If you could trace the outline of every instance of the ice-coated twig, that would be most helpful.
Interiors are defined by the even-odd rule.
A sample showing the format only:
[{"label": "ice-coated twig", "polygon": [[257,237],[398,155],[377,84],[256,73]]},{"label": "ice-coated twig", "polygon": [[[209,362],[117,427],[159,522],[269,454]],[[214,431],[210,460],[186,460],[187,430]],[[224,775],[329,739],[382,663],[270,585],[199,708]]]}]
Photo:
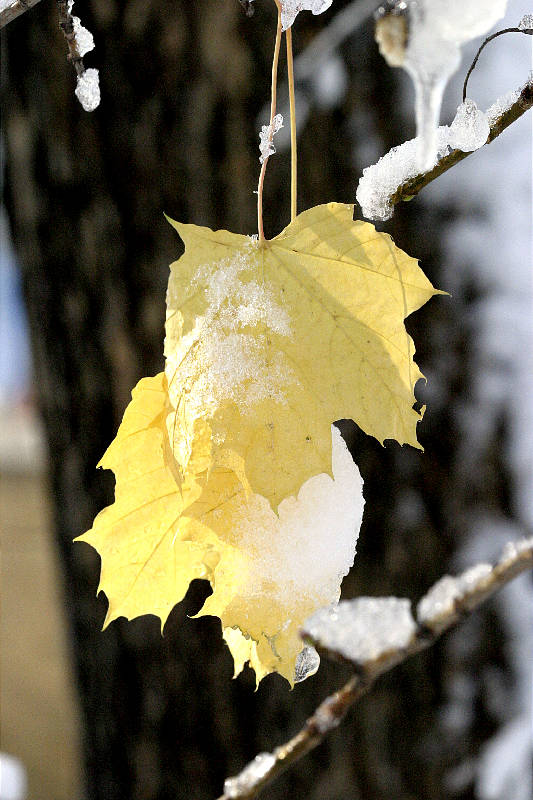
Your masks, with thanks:
[{"label": "ice-coated twig", "polygon": [[83,62],[83,56],[95,46],[91,33],[81,25],[79,18],[72,15],[73,0],[57,0],[59,19],[59,26],[63,33],[69,49],[68,59],[73,65],[76,71],[77,79],[77,85],[75,91],[76,96],[86,111],[94,111],[100,103],[100,94],[98,70],[92,68],[86,69]]},{"label": "ice-coated twig", "polygon": [[[471,154],[455,148],[449,153],[441,158],[432,169],[410,178],[399,186],[391,195],[388,202],[392,207],[402,201],[410,200],[434,180]],[[508,127],[518,119],[533,106],[533,80],[529,80],[518,93],[515,101],[499,115],[491,119],[490,131],[485,147],[495,139]]]},{"label": "ice-coated twig", "polygon": [[[343,687],[321,703],[299,733],[271,753],[261,753],[238,775],[225,781],[224,793],[218,800],[249,800],[258,796],[263,789],[290,766],[319,744],[327,734],[338,726],[350,708],[368,691],[379,676],[413,655],[433,645],[442,633],[455,625],[519,574],[533,567],[533,537],[505,545],[499,560],[494,564],[478,564],[455,578],[446,576],[438,581],[417,605],[417,622],[412,618],[408,601],[395,598],[363,598],[342,603],[337,607],[337,620],[331,618],[336,613],[327,608],[307,621],[301,636],[325,655],[348,662],[355,667],[355,673]],[[381,634],[372,629],[377,611],[382,612],[387,608],[393,616],[400,610],[404,620],[397,641],[389,645]],[[371,649],[364,637],[359,635],[360,649],[353,643],[367,624],[369,638],[375,637]],[[339,620],[346,634],[346,626],[353,626],[355,637],[343,636],[334,627]],[[354,612],[351,622],[346,622],[350,615],[338,610],[351,608]],[[339,634],[347,642],[347,649],[338,646]],[[356,617],[363,610],[364,622]],[[321,614],[330,620],[320,619]]]},{"label": "ice-coated twig", "polygon": [[40,1],[38,0],[0,0],[0,28],[2,28],[10,22],[26,11],[30,9]]}]

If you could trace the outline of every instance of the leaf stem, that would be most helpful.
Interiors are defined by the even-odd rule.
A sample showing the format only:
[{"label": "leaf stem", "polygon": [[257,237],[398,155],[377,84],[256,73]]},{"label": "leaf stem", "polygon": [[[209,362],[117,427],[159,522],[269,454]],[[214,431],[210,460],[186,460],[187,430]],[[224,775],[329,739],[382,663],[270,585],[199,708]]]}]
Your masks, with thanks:
[{"label": "leaf stem", "polygon": [[[277,75],[282,28],[281,21],[281,6],[279,0],[275,0],[278,11],[277,27],[272,67],[271,102],[270,124],[271,128],[270,141],[272,140],[272,128],[274,119],[276,112],[277,88]],[[265,239],[263,225],[263,214],[262,203],[264,179],[268,160],[268,155],[262,163],[257,192],[258,196],[257,206],[258,216],[258,233],[259,243],[264,243]]]},{"label": "leaf stem", "polygon": [[291,221],[295,220],[297,213],[297,147],[296,124],[294,72],[292,42],[292,29],[290,26],[286,31],[286,44],[290,111],[291,154]]}]

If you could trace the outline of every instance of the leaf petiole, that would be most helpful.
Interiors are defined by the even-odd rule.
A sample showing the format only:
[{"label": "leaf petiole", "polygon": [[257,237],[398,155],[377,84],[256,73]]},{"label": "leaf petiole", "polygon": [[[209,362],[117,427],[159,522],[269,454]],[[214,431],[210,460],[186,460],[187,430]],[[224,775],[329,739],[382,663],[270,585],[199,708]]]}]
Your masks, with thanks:
[{"label": "leaf petiole", "polygon": [[[281,15],[281,6],[279,0],[275,0],[278,12],[277,26],[272,68],[271,103],[270,125],[272,132],[273,126],[274,119],[276,112],[277,88],[277,76],[281,37],[282,30]],[[257,208],[258,214],[258,239],[260,244],[265,242],[263,223],[263,215],[262,202],[264,179],[269,156],[267,156],[263,161],[260,173],[257,192],[258,196]]]}]

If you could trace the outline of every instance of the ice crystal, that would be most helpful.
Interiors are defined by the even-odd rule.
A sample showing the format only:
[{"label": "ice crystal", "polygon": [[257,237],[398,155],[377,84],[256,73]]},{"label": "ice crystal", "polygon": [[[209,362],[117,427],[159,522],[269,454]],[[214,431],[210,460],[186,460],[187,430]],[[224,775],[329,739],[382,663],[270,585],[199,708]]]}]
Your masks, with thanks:
[{"label": "ice crystal", "polygon": [[518,28],[523,31],[529,31],[533,30],[533,14],[525,14],[521,19],[518,25]]},{"label": "ice crystal", "polygon": [[470,152],[478,149],[486,143],[490,130],[489,122],[486,115],[479,109],[474,101],[468,98],[458,107],[456,115],[450,127],[449,142],[450,147],[466,152]]},{"label": "ice crystal", "polygon": [[294,682],[298,683],[315,674],[320,666],[320,657],[314,647],[310,646],[306,646],[301,651],[296,661]]},{"label": "ice crystal", "polygon": [[268,157],[276,152],[273,142],[273,137],[283,126],[283,118],[281,114],[276,114],[273,119],[272,124],[262,126],[261,131],[259,135],[260,139],[259,149],[261,154],[259,159],[262,164]]},{"label": "ice crystal", "polygon": [[298,13],[304,10],[310,10],[315,16],[328,9],[332,5],[332,0],[281,0],[281,11],[282,29],[285,30],[291,27]]}]

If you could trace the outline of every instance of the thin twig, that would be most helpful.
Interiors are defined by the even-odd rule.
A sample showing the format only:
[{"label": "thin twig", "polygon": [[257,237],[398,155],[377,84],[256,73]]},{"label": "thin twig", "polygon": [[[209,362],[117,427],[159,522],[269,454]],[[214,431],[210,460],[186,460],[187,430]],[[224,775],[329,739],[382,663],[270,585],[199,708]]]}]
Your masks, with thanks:
[{"label": "thin twig", "polygon": [[467,94],[467,86],[469,78],[476,66],[480,55],[486,45],[496,38],[506,33],[515,32],[531,35],[533,32],[529,29],[517,27],[508,27],[510,28],[503,29],[493,34],[486,38],[479,48],[473,61],[466,75],[463,87],[462,101],[465,101]]},{"label": "thin twig", "polygon": [[19,16],[30,9],[40,1],[38,0],[0,0],[0,29]]},{"label": "thin twig", "polygon": [[[272,136],[273,123],[276,112],[277,88],[277,75],[282,28],[281,17],[281,6],[279,0],[275,0],[278,12],[276,36],[274,50],[272,69],[271,96],[271,111],[270,116],[271,138]],[[264,179],[269,156],[266,156],[262,164],[259,179],[257,192],[258,196],[257,208],[258,210],[258,237],[260,243],[264,243],[263,214],[262,203]]]},{"label": "thin twig", "polygon": [[291,222],[297,217],[297,146],[296,123],[295,97],[294,74],[293,52],[292,45],[292,29],[290,26],[286,32],[287,69],[288,75],[288,80],[290,111],[291,156]]},{"label": "thin twig", "polygon": [[359,669],[341,689],[323,701],[298,734],[269,754],[262,754],[247,766],[233,782],[231,791],[221,796],[218,800],[249,800],[258,796],[262,789],[281,774],[297,760],[321,743],[327,734],[338,726],[352,705],[370,689],[378,677],[413,655],[433,645],[442,633],[458,623],[520,573],[533,568],[533,539],[529,539],[520,546],[510,543],[504,550],[504,554],[498,563],[493,566],[492,570],[455,601],[452,606],[430,624],[418,625],[408,646],[400,649],[392,649],[372,662],[366,662],[363,669]]},{"label": "thin twig", "polygon": [[59,16],[59,26],[65,37],[69,50],[68,60],[72,63],[76,71],[78,77],[82,75],[85,71],[83,60],[79,52],[77,39],[74,30],[73,18],[68,8],[67,0],[57,0],[57,4]]},{"label": "thin twig", "polygon": [[[471,155],[471,152],[465,152],[455,149],[441,159],[431,170],[411,178],[400,185],[390,198],[389,202],[392,207],[402,201],[410,200],[426,186],[459,162]],[[516,101],[505,111],[492,122],[489,135],[485,146],[494,140],[508,127],[533,106],[533,81],[529,81],[522,89]]]}]

